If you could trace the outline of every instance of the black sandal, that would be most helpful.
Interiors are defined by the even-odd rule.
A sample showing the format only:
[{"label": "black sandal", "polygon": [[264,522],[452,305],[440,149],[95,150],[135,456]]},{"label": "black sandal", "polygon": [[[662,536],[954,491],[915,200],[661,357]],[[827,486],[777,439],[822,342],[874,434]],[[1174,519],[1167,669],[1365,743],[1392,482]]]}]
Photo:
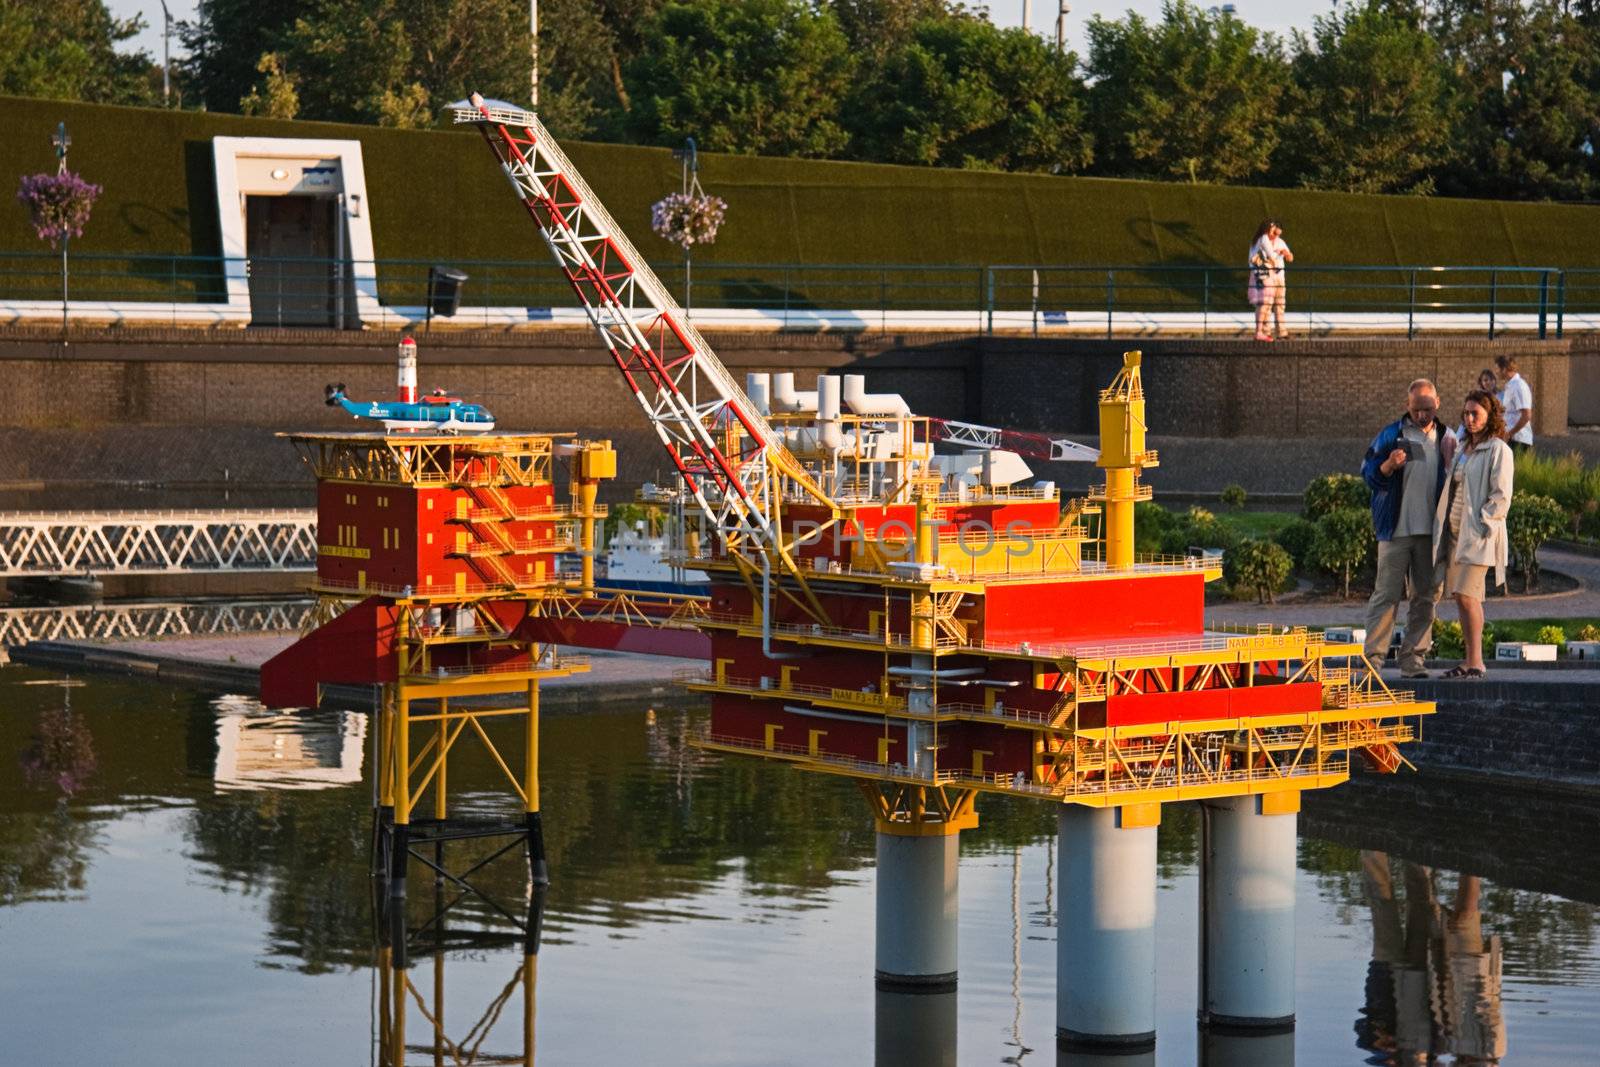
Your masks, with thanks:
[{"label": "black sandal", "polygon": [[[1474,669],[1459,665],[1446,670],[1439,676],[1444,679],[1457,679],[1471,677]],[[1477,672],[1480,677],[1483,673],[1481,670]]]},{"label": "black sandal", "polygon": [[1486,670],[1482,668],[1467,668],[1464,673],[1464,677],[1471,679],[1483,679],[1486,675]]}]

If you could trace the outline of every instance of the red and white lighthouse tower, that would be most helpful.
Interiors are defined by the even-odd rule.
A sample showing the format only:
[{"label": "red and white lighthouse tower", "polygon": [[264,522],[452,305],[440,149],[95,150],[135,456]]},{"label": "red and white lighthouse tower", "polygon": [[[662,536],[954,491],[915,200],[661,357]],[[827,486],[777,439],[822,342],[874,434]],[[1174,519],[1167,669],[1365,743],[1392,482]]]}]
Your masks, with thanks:
[{"label": "red and white lighthouse tower", "polygon": [[414,404],[418,399],[417,372],[417,347],[413,338],[407,336],[398,343],[398,368],[397,373],[398,391],[397,398],[399,402]]}]

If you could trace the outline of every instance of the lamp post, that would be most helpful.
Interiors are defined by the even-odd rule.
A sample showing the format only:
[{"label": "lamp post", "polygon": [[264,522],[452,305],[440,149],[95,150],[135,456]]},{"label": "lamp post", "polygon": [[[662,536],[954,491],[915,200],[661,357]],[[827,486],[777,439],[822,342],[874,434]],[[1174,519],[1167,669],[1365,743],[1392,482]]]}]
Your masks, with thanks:
[{"label": "lamp post", "polygon": [[[67,344],[68,316],[68,245],[70,234],[65,228],[61,235],[62,322],[63,334],[63,343]],[[67,172],[67,155],[72,142],[64,121],[58,123],[57,131],[52,135],[52,141],[58,161],[58,176],[65,176]]]},{"label": "lamp post", "polygon": [[1067,15],[1071,13],[1071,5],[1069,0],[1060,0],[1056,25],[1056,41],[1058,53],[1065,53]]},{"label": "lamp post", "polygon": [[170,103],[170,36],[172,24],[172,17],[165,0],[160,0],[164,18],[163,31],[163,104],[167,107]]},{"label": "lamp post", "polygon": [[[699,184],[697,146],[693,137],[686,137],[683,148],[673,151],[673,156],[682,162],[682,191],[686,196],[695,195],[704,196]],[[691,282],[692,260],[691,246],[685,243],[684,248],[685,276],[684,307],[686,315],[692,314],[692,293]]]},{"label": "lamp post", "polygon": [[530,85],[531,108],[536,112],[539,104],[538,45],[538,0],[530,0],[530,58],[531,62]]}]

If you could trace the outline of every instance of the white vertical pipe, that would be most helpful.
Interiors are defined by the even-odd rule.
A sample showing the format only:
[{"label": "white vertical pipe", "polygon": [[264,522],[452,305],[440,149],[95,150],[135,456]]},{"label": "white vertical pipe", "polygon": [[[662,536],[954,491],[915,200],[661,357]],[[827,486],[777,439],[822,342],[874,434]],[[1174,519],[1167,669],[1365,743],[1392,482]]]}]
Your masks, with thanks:
[{"label": "white vertical pipe", "polygon": [[840,378],[834,375],[820,375],[817,380],[817,420],[820,444],[823,448],[836,452],[842,447],[841,406]]},{"label": "white vertical pipe", "polygon": [[929,836],[905,836],[878,832],[876,836],[877,867],[876,906],[876,977],[879,988],[938,990],[954,989],[957,979],[957,926],[959,911],[957,833]]},{"label": "white vertical pipe", "polygon": [[746,392],[760,415],[765,417],[770,416],[771,374],[763,372],[747,372],[746,381]]},{"label": "white vertical pipe", "polygon": [[1261,797],[1245,796],[1206,801],[1202,806],[1201,893],[1201,972],[1199,1018],[1202,1025],[1265,1030],[1284,1030],[1294,1026],[1296,814],[1261,814]]},{"label": "white vertical pipe", "polygon": [[1142,1050],[1153,1048],[1155,1040],[1156,827],[1122,827],[1120,809],[1063,805],[1058,815],[1060,865],[1057,954],[1057,1035],[1060,1048],[1083,1051]]}]

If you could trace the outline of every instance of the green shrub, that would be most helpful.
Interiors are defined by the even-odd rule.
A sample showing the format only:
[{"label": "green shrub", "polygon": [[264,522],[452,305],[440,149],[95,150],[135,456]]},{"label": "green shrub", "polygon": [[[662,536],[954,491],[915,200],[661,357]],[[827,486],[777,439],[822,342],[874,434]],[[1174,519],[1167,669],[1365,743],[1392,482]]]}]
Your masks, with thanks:
[{"label": "green shrub", "polygon": [[1243,507],[1247,500],[1247,492],[1243,487],[1237,484],[1230,484],[1224,488],[1221,494],[1221,501],[1223,505],[1231,509],[1236,510]]},{"label": "green shrub", "polygon": [[1307,519],[1314,521],[1337,509],[1369,509],[1371,500],[1371,491],[1361,477],[1345,473],[1332,473],[1313,478],[1304,491],[1304,514]]},{"label": "green shrub", "polygon": [[1564,646],[1567,644],[1567,637],[1563,627],[1555,625],[1547,625],[1541,627],[1537,632],[1535,639],[1536,643]]},{"label": "green shrub", "polygon": [[1227,549],[1238,543],[1240,538],[1236,531],[1216,518],[1209,510],[1195,506],[1176,519],[1175,525],[1163,534],[1161,542],[1161,552],[1180,556],[1190,548],[1204,548]]},{"label": "green shrub", "polygon": [[1569,532],[1575,535],[1581,533],[1586,525],[1593,526],[1600,511],[1600,467],[1586,467],[1580,454],[1575,451],[1564,456],[1550,457],[1528,452],[1516,458],[1515,482],[1518,492],[1547,497],[1556,502],[1565,514]]},{"label": "green shrub", "polygon": [[1177,528],[1180,521],[1178,517],[1161,505],[1152,501],[1143,501],[1135,504],[1135,552],[1147,556],[1165,551],[1165,537]]},{"label": "green shrub", "polygon": [[1432,651],[1435,658],[1457,660],[1465,658],[1464,636],[1461,624],[1457,621],[1446,622],[1435,618],[1432,629]]},{"label": "green shrub", "polygon": [[1531,592],[1538,577],[1537,549],[1547,540],[1563,532],[1567,522],[1566,514],[1559,504],[1551,497],[1516,491],[1507,518],[1507,533],[1510,551],[1524,578],[1524,592]]},{"label": "green shrub", "polygon": [[1342,595],[1348,599],[1351,574],[1367,559],[1375,542],[1369,514],[1366,510],[1343,506],[1327,512],[1316,521],[1316,535],[1310,551],[1311,562],[1342,578]]},{"label": "green shrub", "polygon": [[1226,550],[1223,557],[1224,579],[1232,585],[1241,586],[1253,591],[1258,601],[1275,602],[1275,594],[1281,588],[1292,571],[1293,563],[1287,551],[1274,542],[1252,539],[1246,539]]},{"label": "green shrub", "polygon": [[1296,517],[1273,535],[1273,540],[1287,551],[1297,569],[1305,569],[1311,566],[1309,555],[1316,536],[1316,528],[1315,523]]}]

